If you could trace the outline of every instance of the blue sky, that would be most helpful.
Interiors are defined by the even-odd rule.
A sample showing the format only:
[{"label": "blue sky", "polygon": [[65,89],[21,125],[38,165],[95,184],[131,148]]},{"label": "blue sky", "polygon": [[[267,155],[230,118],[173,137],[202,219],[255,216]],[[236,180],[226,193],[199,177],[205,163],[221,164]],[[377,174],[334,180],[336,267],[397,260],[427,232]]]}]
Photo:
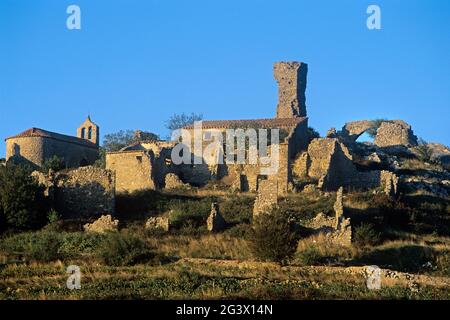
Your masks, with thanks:
[{"label": "blue sky", "polygon": [[[277,89],[273,74],[273,63],[282,60],[306,61],[309,65],[307,99],[309,124],[324,134],[330,127],[340,128],[346,121],[376,118],[403,119],[412,125],[416,134],[428,140],[450,144],[448,125],[450,112],[450,0],[371,1],[357,0],[326,1],[196,0],[189,1],[173,0],[54,0],[0,0],[0,157],[5,155],[4,138],[34,126],[62,133],[75,135],[77,126],[83,122],[88,113],[100,125],[102,134],[128,129],[140,129],[168,135],[163,122],[174,113],[189,112],[203,113],[206,119],[239,119],[274,117],[277,101]],[[371,3],[381,6],[382,29],[370,31],[366,27],[366,9]],[[79,5],[82,13],[82,30],[66,29],[66,8],[71,4]]]}]

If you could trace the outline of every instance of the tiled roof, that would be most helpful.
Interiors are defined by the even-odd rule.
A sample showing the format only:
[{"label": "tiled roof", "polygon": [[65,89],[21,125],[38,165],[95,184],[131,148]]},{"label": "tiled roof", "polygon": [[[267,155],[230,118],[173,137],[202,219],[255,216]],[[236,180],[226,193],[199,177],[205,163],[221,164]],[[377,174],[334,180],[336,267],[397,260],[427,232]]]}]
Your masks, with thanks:
[{"label": "tiled roof", "polygon": [[90,141],[85,139],[79,138],[74,136],[70,136],[52,132],[45,130],[37,128],[31,128],[18,134],[14,136],[6,138],[5,141],[10,139],[26,137],[40,137],[49,138],[69,143],[79,144],[88,147],[97,148],[97,145]]},{"label": "tiled roof", "polygon": [[[218,120],[202,121],[202,129],[212,129],[243,128],[243,129],[251,127],[267,128],[288,127],[292,127],[306,120],[306,117],[298,117],[294,118],[277,118],[263,119],[241,120]],[[190,125],[183,128],[185,129],[193,129],[195,125]]]}]

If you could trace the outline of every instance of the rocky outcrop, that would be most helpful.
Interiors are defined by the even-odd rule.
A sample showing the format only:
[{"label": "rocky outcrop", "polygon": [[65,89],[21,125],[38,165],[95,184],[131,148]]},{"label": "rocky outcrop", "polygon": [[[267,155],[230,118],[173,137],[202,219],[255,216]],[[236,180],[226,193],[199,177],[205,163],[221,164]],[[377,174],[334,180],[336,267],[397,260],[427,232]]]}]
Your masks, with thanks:
[{"label": "rocky outcrop", "polygon": [[118,228],[119,220],[114,220],[111,215],[102,215],[101,217],[92,223],[85,224],[83,227],[86,232],[102,233],[118,231]]}]

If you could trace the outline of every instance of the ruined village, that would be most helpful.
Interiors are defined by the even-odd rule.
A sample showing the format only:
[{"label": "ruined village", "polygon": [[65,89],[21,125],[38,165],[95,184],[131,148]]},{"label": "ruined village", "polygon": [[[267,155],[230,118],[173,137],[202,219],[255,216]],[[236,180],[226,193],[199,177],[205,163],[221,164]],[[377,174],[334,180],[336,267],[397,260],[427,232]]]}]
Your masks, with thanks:
[{"label": "ruined village", "polygon": [[[171,156],[179,141],[150,138],[140,130],[135,130],[132,143],[113,151],[104,150],[100,140],[100,127],[94,114],[81,124],[75,137],[36,128],[31,128],[6,139],[6,158],[1,170],[18,166],[29,168],[30,182],[38,185],[46,202],[46,212],[52,212],[52,218],[21,238],[21,233],[3,236],[1,250],[4,264],[19,269],[40,258],[38,253],[27,251],[30,242],[45,234],[44,243],[59,244],[54,254],[37,266],[36,275],[46,262],[54,273],[59,268],[55,261],[70,261],[94,269],[87,279],[92,291],[61,291],[48,279],[51,290],[35,293],[49,297],[97,298],[95,286],[103,284],[104,265],[136,268],[134,272],[146,279],[136,292],[126,287],[136,279],[130,273],[118,278],[106,298],[116,296],[154,298],[276,298],[274,288],[282,288],[290,298],[344,298],[352,289],[356,297],[373,298],[377,295],[400,298],[449,297],[450,279],[449,271],[450,149],[446,146],[421,140],[411,126],[401,119],[381,119],[350,120],[342,128],[332,128],[322,137],[308,125],[307,100],[306,96],[308,63],[294,62],[275,62],[273,69],[278,89],[278,102],[271,119],[217,120],[202,120],[202,134],[204,146],[211,140],[211,133],[223,134],[227,129],[252,129],[279,130],[277,170],[272,174],[264,174],[262,163],[212,163],[205,161],[176,164]],[[26,290],[14,291],[14,280],[1,284],[0,298],[10,294],[17,298],[36,297],[31,282]],[[367,290],[367,265],[380,267],[382,287],[377,290]],[[175,275],[193,286],[181,290],[170,289]],[[2,231],[15,221],[3,207]],[[47,166],[50,159],[59,159],[63,167],[56,169]],[[197,154],[190,145],[189,159],[204,158],[204,153]],[[193,133],[195,123],[187,123],[180,129]],[[220,149],[222,153],[230,152],[224,142]],[[361,136],[371,136],[373,141],[361,141]]]}]

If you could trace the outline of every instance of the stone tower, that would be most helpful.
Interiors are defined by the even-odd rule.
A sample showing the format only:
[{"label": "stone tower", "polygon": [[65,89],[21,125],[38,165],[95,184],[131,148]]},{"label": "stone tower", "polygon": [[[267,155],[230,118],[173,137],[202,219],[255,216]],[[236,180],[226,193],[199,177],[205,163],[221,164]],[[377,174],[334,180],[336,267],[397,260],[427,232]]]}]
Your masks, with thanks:
[{"label": "stone tower", "polygon": [[92,122],[90,118],[90,116],[88,116],[86,120],[84,122],[77,130],[77,137],[88,140],[97,145],[98,147],[99,143],[99,126]]},{"label": "stone tower", "polygon": [[278,83],[278,101],[276,118],[306,117],[307,114],[306,109],[306,99],[305,94],[307,82],[307,77],[308,65],[301,62],[278,62],[274,64],[274,76]]}]

